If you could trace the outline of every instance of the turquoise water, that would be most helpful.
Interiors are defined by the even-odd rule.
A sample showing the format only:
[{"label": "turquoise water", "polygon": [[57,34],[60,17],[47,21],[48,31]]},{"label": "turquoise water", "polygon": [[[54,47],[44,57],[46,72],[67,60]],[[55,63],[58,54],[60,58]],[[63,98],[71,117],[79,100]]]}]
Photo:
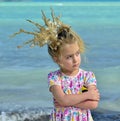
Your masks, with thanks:
[{"label": "turquoise water", "polygon": [[46,2],[38,3],[13,3],[0,3],[0,110],[5,111],[9,109],[14,110],[18,110],[22,108],[35,108],[40,107],[45,108],[52,107],[51,95],[48,90],[47,79],[47,75],[51,70],[55,70],[59,67],[55,64],[47,53],[47,47],[40,48],[38,47],[32,48],[32,49],[28,46],[21,49],[17,49],[16,46],[22,44],[26,40],[27,40],[33,37],[22,34],[17,36],[13,39],[9,38],[10,35],[19,30],[19,28],[23,28],[29,31],[37,30],[37,28],[26,21],[26,19],[30,19],[36,22],[44,23],[41,19],[41,9],[45,11],[46,15],[50,17],[50,7],[52,6],[55,11],[56,15],[62,15],[61,19],[66,23],[72,26],[73,29],[82,37],[85,42],[87,47],[86,52],[82,57],[82,63],[81,68],[92,71],[95,73],[98,83],[98,87],[101,93],[101,100],[99,105],[99,109],[102,109],[116,111],[120,111],[120,89],[119,87],[120,83],[119,79],[120,67],[120,48],[119,50],[120,42],[120,36],[119,32],[120,28],[120,2],[103,2],[105,3],[100,2],[94,3],[86,2],[81,2],[73,3],[75,2],[67,3],[44,3]]}]

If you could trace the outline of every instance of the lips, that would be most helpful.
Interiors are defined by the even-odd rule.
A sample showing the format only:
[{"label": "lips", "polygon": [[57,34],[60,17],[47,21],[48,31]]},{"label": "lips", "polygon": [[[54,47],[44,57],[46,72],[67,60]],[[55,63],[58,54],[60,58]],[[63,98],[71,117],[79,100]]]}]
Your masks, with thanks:
[{"label": "lips", "polygon": [[74,64],[73,67],[79,67],[79,64]]}]

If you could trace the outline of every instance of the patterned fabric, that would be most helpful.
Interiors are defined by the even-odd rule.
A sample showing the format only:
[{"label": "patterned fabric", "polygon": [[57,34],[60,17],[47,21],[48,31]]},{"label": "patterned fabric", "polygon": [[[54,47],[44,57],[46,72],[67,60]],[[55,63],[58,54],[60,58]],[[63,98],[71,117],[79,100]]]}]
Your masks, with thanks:
[{"label": "patterned fabric", "polygon": [[[54,86],[52,85],[57,85],[61,86],[65,94],[81,94],[82,92],[82,87],[84,86],[88,87],[88,85],[96,85],[96,81],[95,76],[93,72],[83,71],[85,70],[79,70],[78,74],[75,76],[68,76],[61,73],[60,70],[57,70],[57,71],[49,73],[48,75],[48,79],[49,87]],[[55,108],[55,106],[51,114],[50,121],[93,121],[90,110],[84,110],[79,108],[73,107],[67,107]]]}]

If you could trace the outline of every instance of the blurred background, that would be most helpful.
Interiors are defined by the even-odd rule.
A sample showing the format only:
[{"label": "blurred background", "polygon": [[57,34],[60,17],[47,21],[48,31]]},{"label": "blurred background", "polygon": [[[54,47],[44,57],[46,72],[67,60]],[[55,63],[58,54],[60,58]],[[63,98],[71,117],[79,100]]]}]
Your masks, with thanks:
[{"label": "blurred background", "polygon": [[102,0],[99,1],[95,0],[83,0],[85,1],[77,0],[70,1],[52,0],[13,0],[0,0],[0,111],[9,112],[25,110],[27,109],[29,111],[30,108],[35,109],[43,110],[49,113],[48,109],[53,107],[51,95],[48,88],[47,78],[47,74],[51,71],[58,69],[58,66],[54,63],[50,57],[47,52],[47,46],[41,48],[37,47],[31,48],[28,45],[20,49],[17,48],[18,45],[22,45],[26,40],[32,39],[33,36],[24,34],[17,35],[15,38],[9,38],[13,33],[19,31],[20,28],[24,29],[28,31],[35,31],[38,29],[33,25],[25,20],[29,19],[37,23],[44,24],[41,16],[41,9],[45,12],[47,17],[51,18],[50,13],[51,15],[50,6],[54,9],[56,16],[61,15],[61,19],[64,23],[68,24],[82,37],[86,44],[86,52],[82,56],[82,61],[81,68],[92,71],[95,73],[98,84],[99,89],[101,94],[101,100],[98,108],[102,113],[104,110],[115,111],[120,112],[120,87],[119,89],[120,81],[119,75],[120,73],[120,33],[119,35],[120,27],[120,2],[117,0],[113,1],[107,0],[106,1]]}]

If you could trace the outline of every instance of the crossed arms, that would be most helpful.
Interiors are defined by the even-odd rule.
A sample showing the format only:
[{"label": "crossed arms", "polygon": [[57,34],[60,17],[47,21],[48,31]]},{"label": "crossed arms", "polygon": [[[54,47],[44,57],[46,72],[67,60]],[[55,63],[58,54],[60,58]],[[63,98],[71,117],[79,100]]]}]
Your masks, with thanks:
[{"label": "crossed arms", "polygon": [[93,109],[97,108],[99,100],[100,100],[100,96],[99,91],[96,87],[95,85],[91,85],[88,87],[88,91],[80,94],[65,94],[61,88],[61,87],[57,85],[54,85],[50,87],[50,91],[51,91],[54,97],[55,101],[55,106],[58,107],[66,107],[71,106],[78,107],[82,109]]}]

